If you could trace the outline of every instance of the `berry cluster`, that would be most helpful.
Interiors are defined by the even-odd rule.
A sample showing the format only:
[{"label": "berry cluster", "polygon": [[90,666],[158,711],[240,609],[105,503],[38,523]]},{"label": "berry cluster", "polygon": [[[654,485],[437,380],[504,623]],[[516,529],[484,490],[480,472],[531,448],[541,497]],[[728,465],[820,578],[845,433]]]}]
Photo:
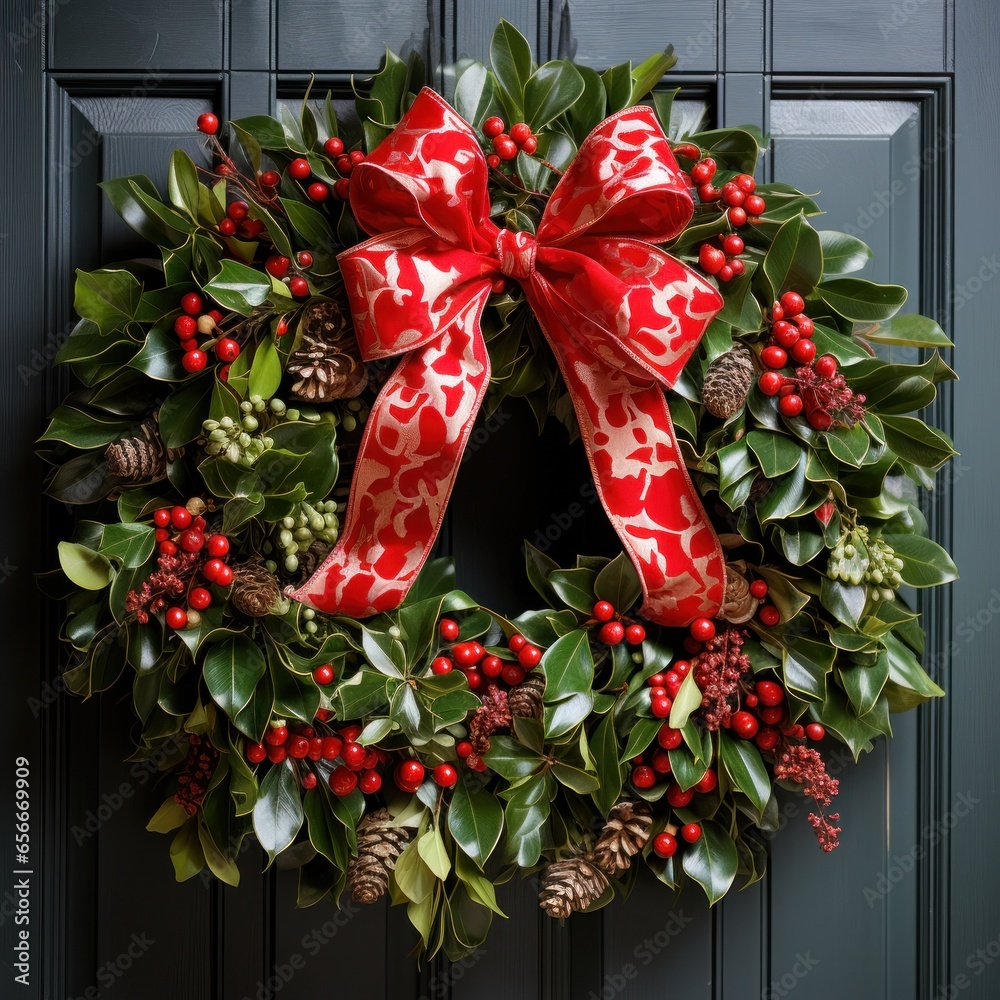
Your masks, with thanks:
[{"label": "berry cluster", "polygon": [[173,797],[175,802],[180,805],[188,816],[194,815],[204,799],[219,759],[219,753],[207,738],[194,734],[188,737],[189,746],[187,755],[177,778],[179,788]]},{"label": "berry cluster", "polygon": [[188,292],[180,298],[181,314],[174,320],[174,332],[178,336],[183,352],[182,365],[187,372],[194,373],[204,370],[209,361],[209,356],[199,343],[198,336],[211,338],[204,346],[209,349],[214,345],[215,356],[228,372],[228,366],[240,353],[239,344],[234,339],[220,335],[219,328],[224,318],[222,313],[216,309],[205,311],[202,296],[195,292]]},{"label": "berry cluster", "polygon": [[[339,200],[348,200],[350,191],[350,175],[356,166],[366,158],[362,150],[347,151],[344,142],[338,137],[331,137],[323,144],[323,151],[333,164],[334,168],[340,176],[333,186],[333,195]],[[301,183],[308,198],[315,203],[322,204],[331,196],[330,186],[320,178],[315,176],[309,160],[304,157],[298,157],[289,164],[288,173],[291,178]]]},{"label": "berry cluster", "polygon": [[502,161],[509,161],[515,159],[519,151],[531,156],[536,152],[538,144],[537,138],[526,123],[521,122],[513,125],[507,134],[505,121],[497,116],[493,116],[486,119],[483,125],[483,132],[490,141],[494,152],[487,156],[488,166],[492,169],[498,168]]},{"label": "berry cluster", "polygon": [[739,256],[746,247],[743,240],[737,233],[720,237],[721,248],[710,243],[702,244],[699,251],[699,264],[707,274],[717,277],[720,282],[726,283],[745,272],[744,262]]},{"label": "berry cluster", "polygon": [[636,646],[641,645],[647,636],[643,625],[634,622],[630,623],[619,614],[611,603],[607,601],[597,601],[592,609],[592,618],[591,625],[599,626],[598,635],[600,642],[610,646],[615,646],[625,642],[629,645]]},{"label": "berry cluster", "polygon": [[690,170],[691,181],[696,185],[699,198],[702,203],[719,203],[720,207],[726,212],[729,223],[737,228],[754,221],[766,210],[766,202],[761,196],[755,193],[757,185],[755,179],[751,175],[743,173],[738,174],[717,189],[712,182],[716,178],[717,164],[711,157],[698,160]]},{"label": "berry cluster", "polygon": [[543,651],[520,634],[512,635],[507,646],[516,657],[516,661],[504,659],[487,651],[478,641],[458,642],[461,626],[452,619],[441,619],[439,627],[441,639],[452,646],[434,658],[430,668],[432,673],[439,675],[451,672],[456,666],[464,672],[471,690],[479,690],[486,681],[501,681],[511,688],[523,682],[528,672],[540,663]]},{"label": "berry cluster", "polygon": [[[306,298],[310,293],[308,282],[305,276],[301,273],[311,267],[313,263],[313,255],[308,251],[301,251],[295,254],[295,273],[289,273],[293,266],[293,258],[277,253],[271,253],[265,260],[264,265],[265,269],[273,278],[286,284],[291,295],[296,298]],[[280,320],[277,331],[278,336],[283,336],[287,331],[287,322],[283,330]]]}]

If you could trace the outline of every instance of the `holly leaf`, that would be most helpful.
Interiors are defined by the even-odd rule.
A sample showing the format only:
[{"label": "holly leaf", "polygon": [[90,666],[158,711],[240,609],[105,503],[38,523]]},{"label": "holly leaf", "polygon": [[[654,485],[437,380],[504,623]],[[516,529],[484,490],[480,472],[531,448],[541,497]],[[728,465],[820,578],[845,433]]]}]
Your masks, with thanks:
[{"label": "holly leaf", "polygon": [[215,701],[229,717],[234,717],[248,704],[259,680],[263,677],[266,667],[264,655],[256,643],[244,635],[234,635],[212,645],[205,658],[204,677],[207,688]]},{"label": "holly leaf", "polygon": [[763,270],[770,283],[775,300],[785,291],[792,290],[806,297],[821,280],[823,272],[823,252],[819,235],[801,214],[790,219],[780,227],[764,259]]},{"label": "holly leaf", "polygon": [[732,782],[734,787],[748,797],[757,811],[758,815],[762,815],[771,794],[771,783],[769,775],[758,750],[751,742],[734,738],[724,730],[719,730],[719,755],[726,772]]},{"label": "holly leaf", "polygon": [[498,843],[503,827],[503,810],[494,796],[483,788],[470,775],[464,774],[456,786],[448,813],[448,828],[455,841],[464,852],[482,868]]},{"label": "holly leaf", "polygon": [[269,277],[256,269],[232,260],[224,260],[209,282],[204,285],[204,291],[223,307],[245,316],[250,314],[254,308],[263,304],[271,291],[271,282]]},{"label": "holly leaf", "polygon": [[716,821],[706,820],[701,823],[702,835],[695,843],[685,846],[682,859],[683,870],[703,888],[710,904],[714,904],[726,894],[735,879],[739,862],[736,846],[724,828]]},{"label": "holly leaf", "polygon": [[497,735],[490,738],[490,749],[483,756],[489,767],[511,783],[530,776],[538,770],[543,762],[541,756],[527,748],[511,736]]},{"label": "holly leaf", "polygon": [[281,764],[271,767],[262,781],[258,798],[253,811],[253,826],[258,840],[267,853],[270,861],[280,852],[291,844],[302,825],[303,815],[298,783],[292,768],[290,759]]},{"label": "holly leaf", "polygon": [[582,629],[577,629],[559,638],[544,652],[539,669],[545,677],[544,703],[553,704],[575,694],[590,694],[594,675],[594,666],[590,648],[588,633]]}]

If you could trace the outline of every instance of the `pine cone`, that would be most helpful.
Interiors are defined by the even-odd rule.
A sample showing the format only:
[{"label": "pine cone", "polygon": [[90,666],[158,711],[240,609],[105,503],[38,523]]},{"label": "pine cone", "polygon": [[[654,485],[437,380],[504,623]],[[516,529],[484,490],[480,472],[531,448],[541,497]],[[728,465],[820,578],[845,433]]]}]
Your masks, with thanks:
[{"label": "pine cone", "polygon": [[107,446],[105,457],[108,471],[112,476],[132,482],[156,482],[166,477],[167,451],[160,437],[156,417],[149,417],[143,421],[137,434],[123,438]]},{"label": "pine cone", "polygon": [[508,705],[512,716],[538,719],[542,718],[543,704],[543,695],[545,684],[544,677],[536,673],[530,673],[523,682],[512,689],[508,695]]},{"label": "pine cone", "polygon": [[748,348],[738,342],[729,351],[715,359],[709,366],[704,378],[702,390],[702,400],[709,413],[722,419],[730,418],[742,409],[753,382],[754,368],[751,354]]},{"label": "pine cone", "polygon": [[395,867],[399,856],[410,840],[411,833],[408,828],[392,826],[388,809],[381,808],[362,817],[357,829],[358,856],[351,860],[347,872],[347,885],[354,903],[373,903],[385,893],[388,886],[389,874]]},{"label": "pine cone", "polygon": [[609,880],[603,871],[593,863],[593,855],[582,855],[550,863],[546,868],[542,877],[542,887],[539,894],[540,907],[551,917],[565,920],[572,912],[582,910],[598,899],[608,888]]},{"label": "pine cone", "polygon": [[312,402],[322,402],[355,397],[368,386],[368,373],[360,357],[351,319],[348,310],[337,301],[315,302],[304,309],[300,322],[301,342],[291,356],[286,367],[288,372],[297,377],[291,391],[294,397]]},{"label": "pine cone", "polygon": [[755,613],[760,603],[751,593],[748,582],[733,566],[726,565],[726,583],[723,603],[718,616],[733,624],[741,624],[751,619]]},{"label": "pine cone", "polygon": [[611,875],[628,869],[631,864],[631,858],[642,850],[648,840],[652,823],[651,808],[644,802],[624,800],[618,803],[612,808],[593,852],[594,864]]},{"label": "pine cone", "polygon": [[249,563],[234,567],[234,579],[231,594],[231,600],[235,608],[241,613],[249,617],[258,618],[264,617],[271,613],[282,601],[281,589],[275,576],[258,563]]}]

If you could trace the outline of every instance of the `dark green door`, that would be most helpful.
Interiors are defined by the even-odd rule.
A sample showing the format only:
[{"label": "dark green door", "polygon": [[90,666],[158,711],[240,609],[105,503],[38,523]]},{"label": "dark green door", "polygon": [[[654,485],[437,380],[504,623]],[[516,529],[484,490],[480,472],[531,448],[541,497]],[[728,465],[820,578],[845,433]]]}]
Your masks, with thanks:
[{"label": "dark green door", "polygon": [[[5,0],[0,7],[0,110],[6,166],[1,224],[5,518],[0,523],[0,605],[6,645],[3,787],[11,792],[15,757],[30,759],[36,874],[31,893],[31,986],[11,982],[16,898],[5,889],[0,910],[2,996],[253,999],[323,996],[497,998],[831,998],[995,997],[1000,995],[1000,906],[992,835],[998,824],[991,722],[998,684],[989,653],[996,640],[994,495],[1000,458],[989,418],[999,361],[994,318],[1000,306],[991,167],[1000,156],[995,119],[1000,80],[995,58],[998,7],[990,0],[635,0],[611,6],[597,0],[453,0],[394,0],[378,6],[355,0],[47,0]],[[129,763],[128,708],[113,696],[81,707],[60,692],[53,615],[36,598],[31,573],[49,563],[63,512],[39,506],[30,442],[61,386],[46,364],[70,329],[71,271],[130,256],[136,240],[101,201],[95,184],[106,177],[143,172],[162,182],[169,151],[179,144],[202,156],[191,125],[204,109],[235,118],[299,99],[314,71],[322,86],[347,95],[350,74],[375,70],[384,46],[423,49],[448,88],[450,64],[463,55],[482,56],[499,15],[519,24],[543,58],[560,50],[599,68],[673,44],[680,58],[671,82],[686,87],[677,113],[716,124],[756,123],[774,137],[764,170],[807,191],[822,191],[830,228],[856,232],[877,251],[871,277],[908,284],[913,309],[937,317],[953,335],[961,391],[943,396],[935,416],[963,452],[926,508],[937,538],[953,548],[964,578],[927,607],[933,671],[952,692],[947,702],[896,720],[896,739],[842,774],[842,812],[851,822],[838,852],[822,856],[795,806],[774,841],[769,878],[710,912],[694,894],[675,901],[641,879],[630,902],[558,927],[539,914],[531,882],[507,885],[502,900],[509,914],[482,949],[461,965],[414,968],[405,920],[387,908],[293,910],[295,874],[248,875],[238,889],[173,880],[163,841],[141,830],[157,801],[154,773]],[[448,530],[465,587],[501,605],[512,600],[519,539],[544,528],[577,495],[586,466],[571,454],[551,473],[558,434],[535,441],[526,415],[513,410],[466,466]],[[510,460],[514,450],[539,481],[531,492],[484,485],[490,467]],[[470,554],[485,513],[505,526],[492,563]],[[607,528],[583,517],[562,543],[569,552],[603,544]]]}]

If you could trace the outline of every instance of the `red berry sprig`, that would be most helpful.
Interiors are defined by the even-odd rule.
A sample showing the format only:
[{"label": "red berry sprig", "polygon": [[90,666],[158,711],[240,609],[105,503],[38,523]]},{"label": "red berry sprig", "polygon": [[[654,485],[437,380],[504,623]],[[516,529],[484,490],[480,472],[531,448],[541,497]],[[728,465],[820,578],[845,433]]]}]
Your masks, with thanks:
[{"label": "red berry sprig", "polygon": [[487,156],[488,166],[492,169],[498,168],[502,162],[515,159],[519,151],[531,156],[537,151],[538,141],[528,125],[522,122],[514,124],[508,134],[504,120],[498,116],[492,116],[483,121],[483,134],[489,139],[493,152]]},{"label": "red berry sprig", "polygon": [[765,200],[756,193],[756,181],[751,175],[743,173],[738,174],[717,189],[713,184],[718,168],[716,161],[709,157],[700,160],[691,168],[690,176],[697,189],[699,200],[704,204],[718,203],[727,216],[729,223],[737,228],[754,221],[766,210]]}]

